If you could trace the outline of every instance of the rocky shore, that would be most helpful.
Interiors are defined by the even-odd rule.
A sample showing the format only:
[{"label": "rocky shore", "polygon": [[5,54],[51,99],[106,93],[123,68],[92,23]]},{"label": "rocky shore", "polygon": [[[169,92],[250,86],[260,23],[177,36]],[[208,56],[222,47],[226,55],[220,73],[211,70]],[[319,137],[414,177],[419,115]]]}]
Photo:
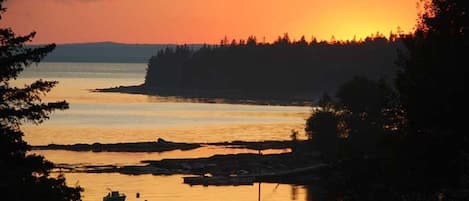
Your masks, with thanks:
[{"label": "rocky shore", "polygon": [[[172,175],[176,174],[185,175],[207,175],[219,177],[235,176],[250,177],[255,177],[260,180],[260,175],[264,175],[263,180],[274,179],[276,174],[281,173],[283,174],[296,169],[299,170],[320,164],[320,158],[318,153],[309,149],[308,141],[275,141],[253,142],[240,141],[209,143],[188,143],[172,142],[161,139],[152,142],[143,142],[104,144],[97,143],[91,144],[57,145],[53,144],[43,146],[34,146],[33,149],[39,150],[67,150],[71,151],[116,152],[160,152],[174,150],[189,150],[205,146],[219,146],[227,148],[242,148],[246,149],[257,150],[259,153],[250,153],[219,155],[214,155],[210,157],[192,158],[184,158],[141,161],[141,164],[131,165],[84,165],[58,164],[56,167],[62,172],[110,173],[117,173],[135,175],[145,174],[160,175]],[[293,152],[275,154],[262,154],[263,150],[271,150],[274,149],[289,149]],[[281,177],[282,183],[298,183],[297,179],[302,177]]]},{"label": "rocky shore", "polygon": [[33,146],[32,149],[35,150],[58,150],[81,151],[106,152],[162,152],[176,150],[187,150],[196,149],[202,146],[198,143],[186,143],[172,142],[164,140],[159,138],[157,141],[149,142],[139,142],[121,143],[103,144],[99,143],[87,144],[60,145],[56,144],[52,144],[41,146]]},{"label": "rocky shore", "polygon": [[240,141],[224,142],[206,143],[202,143],[202,145],[206,145],[221,146],[229,148],[244,148],[254,150],[278,149],[289,149],[287,148],[293,149],[307,146],[307,141],[300,140],[296,141],[292,141],[288,140],[289,141],[260,141],[256,142],[246,141]]},{"label": "rocky shore", "polygon": [[254,150],[279,149],[292,149],[296,147],[304,147],[308,143],[305,141],[267,141],[255,142],[241,141],[225,142],[203,143],[194,143],[172,142],[160,138],[155,141],[147,142],[110,143],[110,144],[97,143],[89,144],[76,144],[68,145],[52,144],[40,146],[32,146],[32,150],[57,150],[80,151],[107,152],[162,152],[176,150],[190,150],[209,145],[210,146],[220,146],[228,148],[242,148]]},{"label": "rocky shore", "polygon": [[203,158],[191,158],[152,160],[142,161],[143,165],[127,165],[123,166],[111,165],[106,165],[94,166],[95,165],[82,166],[58,165],[62,172],[110,173],[117,173],[133,175],[151,174],[154,175],[200,175],[220,177],[244,177],[248,176],[257,178],[256,180],[277,182],[282,183],[292,183],[299,184],[303,181],[311,181],[313,176],[303,171],[295,177],[276,177],[277,173],[284,175],[291,171],[304,169],[310,167],[314,167],[321,164],[319,154],[313,152],[306,154],[287,153],[279,154],[269,154],[265,155],[259,154],[239,154],[219,155]]}]

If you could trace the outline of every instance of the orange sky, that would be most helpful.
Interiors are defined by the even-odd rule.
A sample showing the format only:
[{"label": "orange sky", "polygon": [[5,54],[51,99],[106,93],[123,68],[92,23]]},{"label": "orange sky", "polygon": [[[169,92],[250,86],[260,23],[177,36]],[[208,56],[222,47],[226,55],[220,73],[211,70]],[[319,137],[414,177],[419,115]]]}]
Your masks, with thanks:
[{"label": "orange sky", "polygon": [[229,38],[246,38],[250,35],[256,35],[261,41],[263,37],[269,42],[286,32],[293,38],[297,39],[303,34],[309,40],[313,34],[319,39],[329,40],[333,34],[336,39],[351,39],[355,35],[359,38],[379,31],[387,35],[391,30],[396,31],[398,26],[405,32],[411,31],[415,24],[417,16],[417,0],[8,0],[6,4],[8,9],[0,23],[1,27],[12,27],[16,33],[26,33],[35,29],[38,33],[33,43],[64,43],[110,41],[129,43],[218,43],[225,35]]}]

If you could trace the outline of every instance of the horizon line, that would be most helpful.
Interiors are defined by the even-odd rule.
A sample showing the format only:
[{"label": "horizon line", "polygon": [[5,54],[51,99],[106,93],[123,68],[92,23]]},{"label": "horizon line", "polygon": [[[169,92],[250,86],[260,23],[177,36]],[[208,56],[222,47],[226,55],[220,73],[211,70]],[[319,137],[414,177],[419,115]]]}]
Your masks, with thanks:
[{"label": "horizon line", "polygon": [[[212,43],[204,42],[181,43],[177,42],[171,42],[151,43],[141,42],[143,43],[135,42],[129,42],[109,41],[103,40],[105,41],[93,41],[73,42],[55,43],[57,42],[43,43],[37,43],[31,42],[31,45],[46,45],[50,44],[63,45],[69,45],[92,44],[107,43],[112,44],[135,45],[219,45],[219,42]],[[372,33],[364,37],[360,37],[356,38],[355,36],[351,38],[343,39],[337,39],[334,41],[343,42],[356,40],[357,41],[362,41],[370,37],[372,38],[377,36],[385,38],[389,40],[390,38],[390,34],[396,34],[397,36],[402,35],[407,35],[414,33],[411,31],[406,33],[397,31],[394,33],[392,30],[388,35],[377,31],[376,33]],[[330,40],[323,39],[322,40],[317,38],[313,35],[310,39],[314,38],[321,42],[332,42],[332,38],[336,38],[332,34]],[[237,39],[233,38],[229,41],[234,40],[238,41],[240,40],[246,40],[250,37],[254,37],[257,38],[257,36],[252,35],[244,39],[243,38]],[[291,37],[292,41],[296,41],[301,39],[292,38]],[[271,41],[265,43],[273,43],[275,40]],[[287,31],[283,36],[286,34],[289,35]],[[277,36],[282,38],[282,35]],[[301,36],[305,37],[305,35]]]},{"label": "horizon line", "polygon": [[88,42],[84,41],[86,42],[73,42],[57,43],[53,42],[49,43],[32,43],[28,45],[47,45],[51,44],[62,45],[74,45],[93,44],[110,44],[129,45],[205,45],[203,44],[210,45],[215,45],[217,44],[203,43],[130,43],[126,42],[108,41],[92,41]]}]

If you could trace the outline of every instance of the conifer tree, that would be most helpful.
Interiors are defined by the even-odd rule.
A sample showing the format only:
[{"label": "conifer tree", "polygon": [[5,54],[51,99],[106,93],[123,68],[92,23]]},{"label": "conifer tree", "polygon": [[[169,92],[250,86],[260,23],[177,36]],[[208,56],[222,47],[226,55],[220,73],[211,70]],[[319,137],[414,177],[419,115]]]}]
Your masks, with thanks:
[{"label": "conifer tree", "polygon": [[[32,64],[40,62],[45,56],[55,48],[55,43],[41,47],[33,48],[24,45],[35,37],[35,32],[23,36],[19,36],[14,33],[11,28],[0,27],[0,32],[0,185],[1,199],[12,201],[16,200],[21,201],[37,200],[60,201],[76,201],[81,200],[81,194],[82,188],[78,187],[68,187],[65,183],[65,179],[62,174],[57,177],[52,177],[50,174],[54,165],[41,156],[28,154],[30,147],[23,139],[23,133],[20,126],[27,121],[34,124],[39,124],[48,119],[51,111],[68,109],[68,103],[64,101],[50,102],[42,102],[41,97],[50,91],[57,83],[57,81],[50,81],[38,80],[30,84],[23,87],[12,86],[11,81],[17,78],[20,72]],[[3,4],[5,0],[0,0],[0,21],[2,15],[6,10]]]}]

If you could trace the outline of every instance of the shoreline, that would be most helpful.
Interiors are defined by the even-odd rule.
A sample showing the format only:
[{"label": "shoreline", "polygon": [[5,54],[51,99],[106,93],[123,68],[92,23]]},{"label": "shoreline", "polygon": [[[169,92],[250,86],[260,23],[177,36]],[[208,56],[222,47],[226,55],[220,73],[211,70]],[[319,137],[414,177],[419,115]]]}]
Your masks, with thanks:
[{"label": "shoreline", "polygon": [[62,150],[84,152],[84,151],[101,152],[161,152],[177,150],[190,150],[195,149],[201,147],[201,145],[196,143],[188,143],[172,142],[164,140],[159,138],[157,141],[147,142],[137,142],[117,143],[101,144],[103,143],[83,144],[74,144],[68,145],[54,144],[34,146],[31,146],[32,150]]},{"label": "shoreline", "polygon": [[[227,179],[248,177],[253,179],[257,182],[268,182],[290,184],[302,184],[318,177],[317,172],[328,166],[322,162],[317,152],[303,153],[302,154],[290,152],[291,153],[271,154],[254,154],[250,153],[240,154],[215,155],[210,157],[149,160],[142,161],[143,165],[125,165],[121,166],[115,165],[73,165],[61,164],[56,166],[61,172],[68,173],[117,173],[127,175],[146,175],[150,174],[156,176],[179,175],[183,177],[188,177],[216,178]],[[229,183],[225,185],[233,185]]]},{"label": "shoreline", "polygon": [[282,149],[292,149],[297,146],[304,146],[308,143],[306,140],[292,141],[243,141],[221,142],[199,143],[190,143],[166,141],[166,140],[160,138],[156,141],[142,142],[110,143],[101,143],[85,144],[81,143],[77,144],[55,144],[31,146],[32,150],[62,150],[82,152],[88,151],[97,152],[163,152],[177,150],[187,151],[199,148],[203,146],[219,146],[227,148],[241,148],[253,150]]},{"label": "shoreline", "polygon": [[313,96],[305,95],[294,96],[292,95],[286,94],[282,96],[258,96],[242,94],[241,92],[214,90],[189,90],[167,89],[160,89],[148,88],[143,84],[139,85],[121,86],[106,88],[90,89],[91,92],[114,93],[136,94],[167,98],[177,102],[209,103],[241,104],[252,105],[264,105],[287,106],[312,106],[314,98],[309,98]]},{"label": "shoreline", "polygon": [[[91,144],[59,145],[35,146],[32,149],[37,149],[81,151],[99,151],[134,152],[156,152],[169,151],[169,147],[172,149],[184,149],[189,150],[204,146],[222,146],[228,149],[233,148],[241,148],[260,151],[258,153],[216,154],[208,157],[186,158],[177,158],[154,160],[146,160],[140,161],[140,164],[127,165],[105,164],[101,165],[83,164],[58,164],[54,167],[61,172],[78,173],[116,173],[128,175],[142,175],[149,174],[157,176],[164,175],[183,175],[183,177],[194,176],[198,179],[214,179],[223,183],[223,182],[240,178],[250,178],[254,181],[296,184],[300,184],[304,182],[309,181],[316,176],[318,168],[310,168],[318,166],[323,167],[319,152],[312,150],[308,141],[265,141],[259,142],[243,141],[204,143],[187,143],[171,142],[160,139],[154,142],[145,142],[102,144],[97,143]],[[268,150],[271,149],[290,149],[290,151],[283,153],[263,154],[261,150]],[[226,185],[232,185],[228,181]],[[99,145],[99,149],[95,148]]]}]

